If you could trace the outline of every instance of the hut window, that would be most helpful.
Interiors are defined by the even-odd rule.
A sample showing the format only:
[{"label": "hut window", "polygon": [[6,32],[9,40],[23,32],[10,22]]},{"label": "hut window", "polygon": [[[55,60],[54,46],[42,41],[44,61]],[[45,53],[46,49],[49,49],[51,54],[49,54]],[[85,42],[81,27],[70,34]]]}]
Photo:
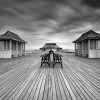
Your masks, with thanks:
[{"label": "hut window", "polygon": [[10,41],[4,41],[4,50],[9,50],[10,48]]},{"label": "hut window", "polygon": [[90,48],[91,50],[96,49],[96,40],[91,40],[90,43]]}]

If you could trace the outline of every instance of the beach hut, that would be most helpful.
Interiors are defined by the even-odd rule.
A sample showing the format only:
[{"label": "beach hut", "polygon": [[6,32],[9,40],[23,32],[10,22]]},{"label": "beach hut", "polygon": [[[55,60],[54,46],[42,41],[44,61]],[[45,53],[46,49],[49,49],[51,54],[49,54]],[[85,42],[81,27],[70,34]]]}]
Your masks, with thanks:
[{"label": "beach hut", "polygon": [[0,36],[0,58],[9,58],[21,56],[25,55],[25,44],[27,43],[16,34],[9,31],[7,31],[7,32],[1,35]]},{"label": "beach hut", "polygon": [[50,50],[50,49],[59,51],[63,49],[61,48],[55,43],[45,43],[45,45],[41,48],[39,49],[45,51],[46,50]]},{"label": "beach hut", "polygon": [[74,41],[72,42],[75,43],[75,55],[77,56],[81,56],[91,58],[100,58],[100,34],[95,32],[92,30],[89,31],[83,34],[77,39]]}]

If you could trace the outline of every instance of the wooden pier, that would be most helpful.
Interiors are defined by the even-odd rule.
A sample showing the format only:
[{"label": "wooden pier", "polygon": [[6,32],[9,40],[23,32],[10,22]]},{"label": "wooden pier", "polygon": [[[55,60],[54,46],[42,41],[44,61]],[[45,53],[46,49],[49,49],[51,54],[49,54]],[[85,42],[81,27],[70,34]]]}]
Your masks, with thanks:
[{"label": "wooden pier", "polygon": [[24,57],[19,58],[10,60],[9,59],[5,61],[3,60],[0,61],[0,100],[100,100],[100,59],[91,59],[79,57],[75,57],[74,54],[62,53],[61,53],[63,56],[63,68],[60,67],[58,63],[55,68],[49,68],[48,65],[44,65],[44,67],[40,68],[40,62],[41,60],[40,55],[43,53],[33,53],[35,54],[31,54]]}]

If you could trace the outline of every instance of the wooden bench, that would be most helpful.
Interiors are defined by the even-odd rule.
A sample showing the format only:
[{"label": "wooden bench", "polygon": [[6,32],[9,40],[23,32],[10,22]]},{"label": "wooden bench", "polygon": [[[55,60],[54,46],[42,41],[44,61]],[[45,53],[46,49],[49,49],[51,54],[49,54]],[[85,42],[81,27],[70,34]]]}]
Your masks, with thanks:
[{"label": "wooden bench", "polygon": [[[40,56],[42,57],[41,61],[41,68],[44,63],[48,64],[49,68],[51,63],[50,54],[48,53]],[[62,66],[62,55],[57,54],[53,53],[53,59],[52,64],[53,62],[53,68],[57,62],[58,63],[61,64],[61,68]]]},{"label": "wooden bench", "polygon": [[53,54],[53,68],[57,62],[58,63],[61,64],[61,68],[62,66],[62,57],[64,56],[57,54]]},{"label": "wooden bench", "polygon": [[44,63],[48,64],[49,68],[50,66],[50,61],[51,63],[50,58],[50,54],[49,53],[47,54],[41,55],[42,59],[41,60],[41,68]]}]

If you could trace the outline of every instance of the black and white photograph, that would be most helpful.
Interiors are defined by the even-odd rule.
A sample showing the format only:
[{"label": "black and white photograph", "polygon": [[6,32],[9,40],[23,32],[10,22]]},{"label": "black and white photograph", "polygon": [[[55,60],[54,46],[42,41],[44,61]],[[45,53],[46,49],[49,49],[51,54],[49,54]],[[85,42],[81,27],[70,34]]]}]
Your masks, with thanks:
[{"label": "black and white photograph", "polygon": [[100,0],[0,0],[0,100],[100,100]]}]

